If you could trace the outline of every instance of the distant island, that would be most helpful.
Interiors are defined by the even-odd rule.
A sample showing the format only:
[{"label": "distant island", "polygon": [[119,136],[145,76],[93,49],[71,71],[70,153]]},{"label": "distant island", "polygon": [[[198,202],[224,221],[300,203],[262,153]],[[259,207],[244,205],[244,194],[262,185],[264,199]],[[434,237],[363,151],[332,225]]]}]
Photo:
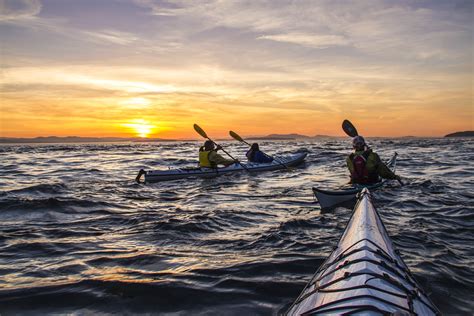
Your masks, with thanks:
[{"label": "distant island", "polygon": [[292,133],[294,134],[272,134],[265,136],[261,136],[249,137],[246,139],[251,140],[307,140],[315,138],[328,138],[335,137],[337,136],[321,135],[310,136],[298,134]]},{"label": "distant island", "polygon": [[[54,136],[48,136],[46,137],[20,138],[4,137],[0,137],[0,144],[15,143],[98,143],[121,142],[144,142],[148,143],[155,142],[192,142],[197,140],[195,139],[166,139],[160,138],[122,137],[91,137],[69,136],[64,137]],[[309,136],[295,133],[291,133],[289,134],[271,134],[264,136],[248,136],[243,138],[249,141],[266,140],[285,141],[308,140],[326,138],[337,138],[342,136],[320,135]],[[474,131],[464,131],[460,132],[457,132],[445,135],[444,137],[474,137]],[[226,141],[231,140],[228,138],[224,138],[215,140],[219,141]],[[401,138],[413,138],[418,136],[410,136],[402,136]]]},{"label": "distant island", "polygon": [[448,134],[443,137],[474,137],[474,131],[463,131],[461,132],[457,132]]},{"label": "distant island", "polygon": [[173,142],[178,140],[167,139],[153,138],[137,138],[139,137],[132,138],[110,137],[85,137],[71,136],[63,137],[51,136],[46,137],[24,138],[16,138],[0,137],[0,143],[85,143],[108,142]]},{"label": "distant island", "polygon": [[310,137],[305,135],[295,134],[271,134],[266,136],[262,136],[250,137],[246,139],[253,140],[287,140],[304,139],[308,139],[312,137]]},{"label": "distant island", "polygon": [[[5,143],[95,143],[118,142],[166,142],[189,141],[196,141],[192,139],[173,139],[151,138],[147,138],[133,137],[129,138],[119,137],[90,137],[68,136],[64,137],[54,136],[48,136],[46,137],[22,138],[0,137],[0,144]],[[318,138],[331,138],[337,136],[321,135],[310,136],[292,133],[293,134],[272,134],[265,136],[253,136],[244,138],[250,141],[253,140],[308,140]],[[225,139],[216,139],[220,141],[225,141],[230,140],[227,138]]]}]

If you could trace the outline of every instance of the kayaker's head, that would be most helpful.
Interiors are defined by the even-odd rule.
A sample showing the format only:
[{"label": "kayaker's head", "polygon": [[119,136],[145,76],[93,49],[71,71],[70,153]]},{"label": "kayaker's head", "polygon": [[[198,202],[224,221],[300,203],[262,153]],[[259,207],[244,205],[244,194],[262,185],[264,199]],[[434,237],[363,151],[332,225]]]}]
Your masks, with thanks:
[{"label": "kayaker's head", "polygon": [[205,140],[204,146],[204,150],[206,151],[210,151],[214,149],[215,147],[213,142],[209,140],[207,140],[206,142]]},{"label": "kayaker's head", "polygon": [[258,143],[253,143],[251,146],[251,150],[254,151],[259,151],[259,147]]},{"label": "kayaker's head", "polygon": [[355,136],[352,141],[353,147],[356,151],[360,151],[364,150],[366,145],[365,140],[362,136]]}]

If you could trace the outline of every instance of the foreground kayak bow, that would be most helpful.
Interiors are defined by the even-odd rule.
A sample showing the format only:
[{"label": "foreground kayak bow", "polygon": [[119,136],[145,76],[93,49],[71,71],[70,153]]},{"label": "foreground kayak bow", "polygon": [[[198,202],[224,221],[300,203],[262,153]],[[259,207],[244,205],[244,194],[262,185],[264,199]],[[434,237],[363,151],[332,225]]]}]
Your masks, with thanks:
[{"label": "foreground kayak bow", "polygon": [[363,189],[359,196],[357,204],[337,247],[320,268],[288,311],[288,315],[360,315],[440,315],[439,311],[424,293],[411,274],[406,265],[395,250],[378,213],[372,203],[370,194],[367,189]]}]

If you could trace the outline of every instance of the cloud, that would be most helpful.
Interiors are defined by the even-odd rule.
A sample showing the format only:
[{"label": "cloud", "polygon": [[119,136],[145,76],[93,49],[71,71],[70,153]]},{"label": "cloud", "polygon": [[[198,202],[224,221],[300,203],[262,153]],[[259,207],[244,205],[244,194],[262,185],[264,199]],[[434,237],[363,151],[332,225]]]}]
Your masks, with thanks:
[{"label": "cloud", "polygon": [[349,45],[350,42],[342,36],[334,35],[317,35],[298,33],[287,33],[289,34],[266,35],[258,37],[257,39],[263,39],[296,44],[309,47],[318,48],[326,48],[332,46],[344,46]]},{"label": "cloud", "polygon": [[0,20],[10,20],[30,18],[39,14],[41,10],[42,6],[40,0],[2,0],[0,3]]},{"label": "cloud", "polygon": [[157,16],[174,16],[178,15],[181,8],[181,6],[176,3],[172,3],[167,1],[161,1],[157,2],[152,0],[134,0],[132,1],[138,5],[138,6],[146,8],[151,9],[151,14]]},{"label": "cloud", "polygon": [[[195,2],[180,0],[169,3],[165,1],[137,0],[144,7],[150,8],[151,14],[163,14],[174,18],[173,22],[181,33],[182,38],[192,38],[195,34],[225,28],[220,32],[226,32],[230,42],[232,37],[243,32],[254,33],[254,40],[266,40],[318,49],[332,47],[350,46],[361,53],[369,56],[387,57],[398,62],[402,60],[434,61],[459,59],[460,55],[456,48],[456,43],[471,37],[472,31],[466,25],[466,12],[448,7],[439,9],[434,4],[426,3],[424,7],[404,2],[380,1],[349,2],[343,1],[300,1],[296,3],[285,1],[251,1],[247,2],[227,1],[200,1],[197,5]],[[213,39],[200,37],[204,42]]]},{"label": "cloud", "polygon": [[84,31],[80,32],[83,37],[90,39],[88,40],[95,41],[101,43],[105,42],[120,45],[128,45],[141,39],[134,34],[112,30],[99,30],[97,31]]},{"label": "cloud", "polygon": [[[449,106],[462,103],[463,114],[472,102],[472,22],[469,12],[430,2],[394,1],[368,1],[349,2],[340,0],[300,1],[189,1],[119,0],[113,6],[77,1],[78,14],[71,14],[70,8],[54,2],[54,9],[45,1],[43,11],[38,1],[10,1],[8,11],[2,1],[2,16],[17,17],[0,20],[4,24],[5,46],[4,62],[9,66],[3,73],[1,94],[12,113],[32,101],[40,108],[51,103],[59,109],[66,101],[85,117],[97,107],[96,117],[113,112],[114,117],[148,115],[157,115],[183,125],[183,117],[225,119],[242,115],[256,124],[270,116],[274,118],[292,116],[294,123],[311,125],[310,116],[324,116],[333,121],[342,113],[377,113],[386,106],[387,115],[400,117],[399,112],[412,113],[421,104],[426,105],[425,111],[434,104]],[[22,8],[11,7],[12,3],[22,3]],[[433,106],[435,113],[442,112]]]},{"label": "cloud", "polygon": [[45,18],[32,15],[25,15],[17,15],[2,19],[0,17],[0,23],[2,23],[43,32],[42,36],[48,33],[59,35],[78,41],[84,41],[102,45],[107,45],[112,44],[125,46],[141,40],[140,37],[135,34],[112,29],[96,30],[85,30],[76,28],[68,25],[67,19],[63,18]]}]

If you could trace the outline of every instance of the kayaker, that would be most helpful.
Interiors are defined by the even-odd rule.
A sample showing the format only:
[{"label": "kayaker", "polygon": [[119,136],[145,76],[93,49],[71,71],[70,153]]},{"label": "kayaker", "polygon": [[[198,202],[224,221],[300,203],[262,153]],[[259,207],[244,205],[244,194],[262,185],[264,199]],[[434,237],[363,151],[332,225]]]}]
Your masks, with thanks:
[{"label": "kayaker", "polygon": [[258,143],[252,143],[251,147],[247,153],[246,154],[248,161],[256,163],[269,163],[273,161],[273,158],[268,156],[264,153],[260,151]]},{"label": "kayaker", "polygon": [[217,168],[218,165],[222,165],[227,166],[239,162],[236,160],[226,159],[216,152],[223,148],[220,146],[215,147],[214,143],[208,139],[204,144],[199,150],[199,163],[200,167],[213,168]]},{"label": "kayaker", "polygon": [[380,181],[379,177],[387,179],[394,179],[400,181],[400,177],[396,175],[381,161],[380,157],[367,146],[365,140],[362,136],[357,136],[353,138],[353,147],[355,151],[347,157],[346,162],[351,175],[351,183],[364,184],[372,184]]}]

